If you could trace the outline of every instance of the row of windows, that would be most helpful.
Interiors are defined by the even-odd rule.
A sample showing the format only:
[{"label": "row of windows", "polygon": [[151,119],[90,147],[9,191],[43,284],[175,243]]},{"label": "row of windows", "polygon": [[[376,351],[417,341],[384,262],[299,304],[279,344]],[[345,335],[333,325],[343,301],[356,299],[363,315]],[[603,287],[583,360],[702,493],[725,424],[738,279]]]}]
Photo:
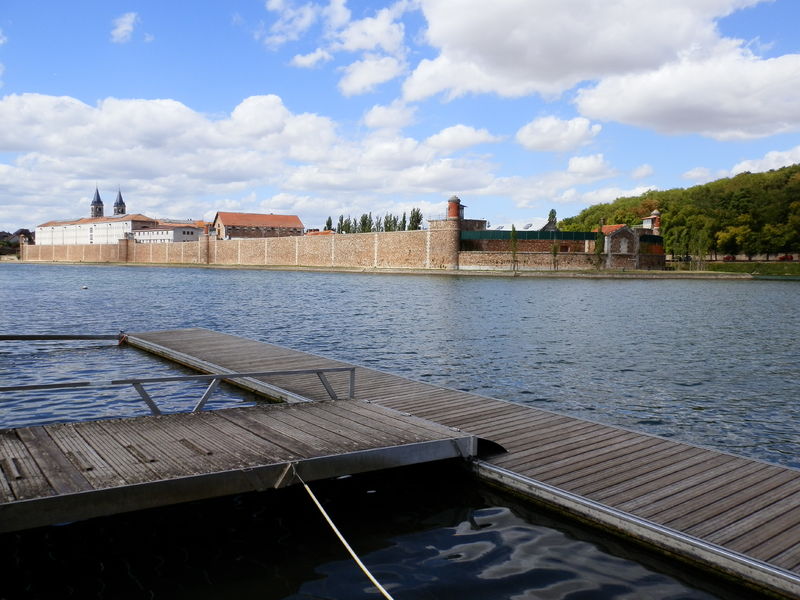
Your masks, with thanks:
[{"label": "row of windows", "polygon": [[266,227],[244,226],[229,226],[225,227],[229,230],[246,231],[258,231],[256,230],[273,231],[284,230],[288,229],[294,231],[299,231],[299,228],[275,227]]}]

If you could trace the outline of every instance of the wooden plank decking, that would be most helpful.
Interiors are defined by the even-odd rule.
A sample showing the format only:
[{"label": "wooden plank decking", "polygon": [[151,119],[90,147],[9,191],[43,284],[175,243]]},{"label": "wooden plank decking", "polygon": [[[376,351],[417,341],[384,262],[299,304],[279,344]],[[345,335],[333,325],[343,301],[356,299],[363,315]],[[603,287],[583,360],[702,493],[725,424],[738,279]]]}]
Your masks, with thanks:
[{"label": "wooden plank decking", "polygon": [[[356,398],[411,414],[497,442],[509,452],[475,463],[477,473],[482,477],[516,489],[535,498],[698,563],[792,597],[800,597],[800,471],[516,404],[422,383],[360,366],[356,372]],[[340,362],[286,348],[201,329],[129,334],[129,343],[208,372],[230,372],[348,366]],[[263,382],[277,397],[297,395],[324,401],[328,395],[316,377],[274,377]],[[338,394],[346,395],[348,382],[345,374],[329,377]]]},{"label": "wooden plank decking", "polygon": [[297,483],[295,472],[305,481],[448,458],[470,456],[476,451],[476,440],[470,436],[387,408],[355,400],[342,400],[337,402],[254,406],[210,411],[50,425],[0,430],[0,531],[10,531],[211,497],[272,488]]}]

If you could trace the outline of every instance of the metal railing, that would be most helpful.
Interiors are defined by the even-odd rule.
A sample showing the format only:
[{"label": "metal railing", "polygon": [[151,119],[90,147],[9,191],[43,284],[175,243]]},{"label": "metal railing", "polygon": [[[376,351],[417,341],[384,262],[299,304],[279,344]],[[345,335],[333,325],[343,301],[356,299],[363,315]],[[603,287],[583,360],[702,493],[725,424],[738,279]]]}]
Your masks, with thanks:
[{"label": "metal railing", "polygon": [[143,384],[185,381],[209,381],[209,385],[201,397],[197,402],[191,412],[196,412],[202,410],[215,390],[223,380],[258,377],[316,374],[331,399],[335,401],[339,399],[324,373],[335,372],[349,372],[349,382],[348,399],[353,399],[355,391],[355,367],[333,367],[327,368],[275,371],[265,371],[242,373],[225,373],[201,375],[157,377],[151,378],[133,378],[104,381],[80,381],[45,384],[8,386],[0,387],[0,392],[47,390],[92,387],[103,387],[129,385],[134,387],[153,415],[161,415],[162,413],[148,392],[144,389]]}]

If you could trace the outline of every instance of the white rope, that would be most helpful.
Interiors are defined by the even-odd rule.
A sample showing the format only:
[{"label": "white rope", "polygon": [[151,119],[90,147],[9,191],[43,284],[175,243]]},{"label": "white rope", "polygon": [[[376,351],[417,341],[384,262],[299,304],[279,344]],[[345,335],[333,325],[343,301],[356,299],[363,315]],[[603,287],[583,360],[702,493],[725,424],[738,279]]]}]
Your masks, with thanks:
[{"label": "white rope", "polygon": [[[357,564],[372,583],[387,600],[393,600],[392,596],[386,590],[369,571],[350,546],[338,529],[306,483],[300,477],[295,470],[294,474],[298,478],[321,513],[331,528]],[[294,471],[294,464],[292,466]]]}]

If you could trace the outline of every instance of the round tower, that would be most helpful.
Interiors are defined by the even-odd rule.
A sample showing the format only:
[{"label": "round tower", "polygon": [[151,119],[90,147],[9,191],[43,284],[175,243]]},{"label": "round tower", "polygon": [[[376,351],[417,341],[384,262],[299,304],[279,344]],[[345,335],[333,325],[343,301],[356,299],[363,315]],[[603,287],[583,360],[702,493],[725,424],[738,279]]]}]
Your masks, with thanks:
[{"label": "round tower", "polygon": [[660,235],[661,223],[661,213],[658,209],[654,209],[651,214],[653,235]]},{"label": "round tower", "polygon": [[104,208],[103,203],[100,197],[97,187],[96,188],[93,199],[90,206],[91,216],[93,218],[100,217],[104,217]]},{"label": "round tower", "polygon": [[114,204],[114,215],[122,215],[126,214],[126,206],[123,199],[121,194],[121,190],[118,190],[118,194],[116,200]]},{"label": "round tower", "polygon": [[460,199],[454,195],[448,200],[448,204],[447,219],[463,219],[464,210],[464,206],[462,205]]}]

